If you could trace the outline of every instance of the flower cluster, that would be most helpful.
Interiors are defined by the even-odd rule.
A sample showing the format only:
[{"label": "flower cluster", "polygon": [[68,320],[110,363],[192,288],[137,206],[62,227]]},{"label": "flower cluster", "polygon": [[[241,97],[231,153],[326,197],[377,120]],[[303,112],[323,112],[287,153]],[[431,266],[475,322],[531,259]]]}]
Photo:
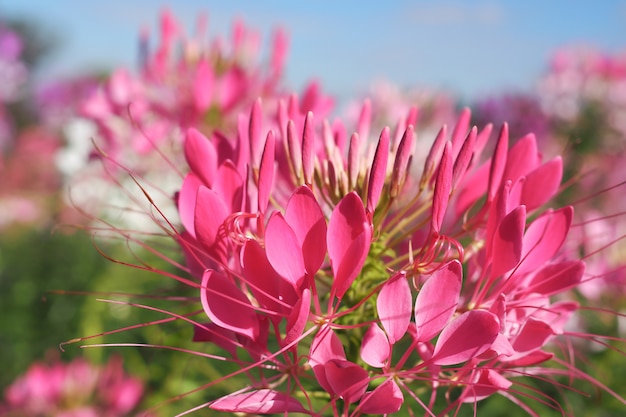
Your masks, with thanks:
[{"label": "flower cluster", "polygon": [[[107,218],[106,225],[184,272],[180,276],[168,271],[159,271],[187,286],[184,296],[168,294],[166,301],[184,301],[181,310],[138,305],[170,316],[146,325],[178,320],[193,327],[194,352],[182,346],[165,346],[214,360],[225,374],[204,384],[210,399],[199,407],[228,413],[338,415],[393,414],[456,415],[462,407],[477,410],[480,401],[498,394],[534,416],[534,405],[566,413],[563,403],[531,385],[533,380],[552,384],[559,390],[568,390],[572,380],[583,380],[625,402],[619,395],[576,367],[572,341],[581,338],[609,346],[596,335],[572,332],[569,322],[582,308],[571,294],[586,291],[607,272],[597,264],[588,267],[566,240],[575,223],[573,206],[552,208],[566,170],[560,156],[544,159],[535,134],[525,132],[531,108],[533,128],[547,136],[553,120],[537,106],[543,100],[511,95],[502,102],[487,102],[481,110],[489,116],[473,127],[469,108],[456,113],[450,97],[411,91],[407,94],[381,83],[371,99],[349,106],[347,119],[329,120],[332,103],[313,82],[300,99],[279,89],[287,40],[282,32],[277,33],[267,68],[257,64],[258,36],[238,22],[229,47],[219,40],[205,45],[206,20],[200,19],[197,34],[188,38],[168,11],[162,15],[159,46],[150,53],[147,36],[142,36],[141,70],[136,74],[119,68],[97,89],[88,81],[77,85],[76,94],[48,94],[78,100],[81,115],[96,127],[96,152],[78,157],[85,169],[72,171],[74,191],[79,183],[88,188],[85,201],[92,200],[101,214],[104,204],[127,206],[127,188],[138,186],[149,219],[176,245],[184,262],[168,255]],[[489,119],[509,119],[506,108],[513,108],[515,134],[509,134],[509,124],[488,124]],[[609,64],[608,78],[622,77],[622,66]],[[127,223],[144,234],[145,228],[133,216]],[[554,74],[569,74],[560,63]],[[103,162],[106,175],[92,165]],[[145,263],[140,269],[158,270]],[[579,223],[577,232],[589,230]]]},{"label": "flower cluster", "polygon": [[4,402],[0,404],[0,410],[4,416],[27,417],[118,417],[129,416],[138,405],[143,393],[143,384],[138,379],[125,375],[120,358],[112,358],[103,369],[96,367],[81,358],[68,363],[57,362],[51,363],[34,363],[24,375],[15,380],[6,390]]},{"label": "flower cluster", "polygon": [[552,348],[575,336],[564,328],[580,305],[561,297],[584,281],[585,263],[567,257],[562,248],[572,224],[573,207],[544,208],[558,192],[564,168],[560,156],[543,162],[534,135],[528,134],[509,147],[508,126],[501,126],[493,152],[482,155],[494,127],[470,127],[470,110],[463,110],[452,132],[444,125],[436,136],[420,170],[413,166],[415,148],[421,145],[414,139],[415,109],[399,120],[393,132],[385,127],[376,142],[367,137],[372,118],[370,104],[366,102],[353,132],[338,120],[332,123],[300,108],[295,99],[279,102],[275,113],[267,111],[258,99],[243,128],[231,137],[217,132],[208,137],[192,127],[185,132],[184,153],[190,169],[175,199],[184,231],[169,230],[185,253],[187,270],[196,279],[176,278],[198,290],[205,320],[173,315],[194,324],[196,342],[207,342],[224,352],[212,357],[238,364],[241,369],[205,385],[212,386],[232,377],[242,381],[240,390],[203,404],[213,410],[262,414],[299,412],[314,415],[390,414],[405,408],[439,416],[499,393],[529,411],[528,398],[560,411],[560,403],[539,391],[530,391],[522,376],[557,382],[560,375],[604,385],[578,370]]},{"label": "flower cluster", "polygon": [[[147,32],[141,34],[140,68],[135,74],[124,68],[118,68],[88,97],[79,104],[79,131],[71,131],[64,157],[80,162],[68,178],[72,189],[71,200],[83,207],[93,207],[95,217],[120,218],[120,207],[127,207],[133,204],[125,194],[117,192],[121,181],[129,189],[133,185],[123,175],[129,170],[156,184],[177,184],[180,174],[169,168],[184,165],[181,145],[185,129],[193,127],[208,135],[217,130],[227,134],[234,134],[240,127],[239,115],[243,108],[247,112],[256,98],[262,97],[268,104],[285,95],[281,83],[288,40],[284,31],[276,30],[266,64],[259,58],[260,38],[256,32],[239,21],[234,24],[231,38],[207,37],[207,16],[199,16],[196,32],[190,37],[167,9],[161,14],[159,43],[151,51]],[[326,114],[333,108],[333,100],[322,94],[316,82],[310,82],[300,104],[306,109]],[[160,206],[164,211],[171,200],[167,198],[160,198]],[[95,150],[84,146],[89,144],[88,137],[92,137],[96,145]],[[139,220],[137,215],[128,219],[128,224],[136,224]],[[164,173],[172,173],[169,178],[164,178]],[[113,208],[107,213],[106,206]]]}]

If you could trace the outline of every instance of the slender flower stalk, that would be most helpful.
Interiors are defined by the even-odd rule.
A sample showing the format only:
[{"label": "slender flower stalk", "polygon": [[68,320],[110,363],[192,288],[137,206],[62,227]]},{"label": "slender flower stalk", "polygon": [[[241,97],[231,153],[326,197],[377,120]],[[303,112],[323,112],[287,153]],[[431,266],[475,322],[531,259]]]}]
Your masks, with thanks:
[{"label": "slender flower stalk", "polygon": [[[185,253],[187,277],[173,277],[197,290],[201,310],[191,317],[172,312],[170,317],[194,324],[194,341],[215,346],[222,352],[218,360],[235,363],[241,368],[205,385],[207,389],[229,379],[241,382],[237,391],[214,397],[201,406],[228,413],[339,415],[393,414],[403,409],[428,415],[456,415],[461,406],[476,407],[479,401],[500,394],[535,416],[532,401],[565,413],[559,401],[528,387],[527,378],[550,382],[561,388],[561,376],[588,381],[626,403],[624,399],[575,367],[566,347],[572,337],[593,337],[568,332],[567,323],[581,306],[563,297],[585,279],[585,262],[568,256],[563,246],[572,224],[573,207],[545,208],[559,190],[564,165],[560,157],[543,162],[533,134],[526,135],[510,146],[507,124],[499,130],[493,154],[481,155],[492,134],[492,126],[470,127],[470,111],[465,108],[451,131],[445,125],[434,140],[421,169],[416,169],[413,156],[420,143],[414,136],[415,110],[397,122],[403,133],[394,137],[386,127],[374,142],[367,136],[372,116],[367,101],[352,132],[339,121],[331,123],[297,106],[294,97],[279,102],[275,115],[268,117],[261,101],[255,102],[248,117],[242,116],[236,135],[216,133],[208,137],[192,127],[185,132],[184,151],[189,170],[175,198],[182,227],[163,227]],[[204,355],[201,343],[196,354]]]}]

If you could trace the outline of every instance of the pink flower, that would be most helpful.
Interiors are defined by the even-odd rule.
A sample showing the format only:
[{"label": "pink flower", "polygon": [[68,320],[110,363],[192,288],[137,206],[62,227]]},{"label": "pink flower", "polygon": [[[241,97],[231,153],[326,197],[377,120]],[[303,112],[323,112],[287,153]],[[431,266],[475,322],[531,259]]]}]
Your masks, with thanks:
[{"label": "pink flower", "polygon": [[[580,305],[560,298],[584,281],[585,265],[581,260],[567,258],[563,248],[573,220],[573,208],[544,209],[559,190],[564,166],[560,157],[543,162],[533,134],[526,135],[509,148],[508,126],[501,128],[492,155],[482,156],[493,127],[470,128],[470,111],[464,109],[451,133],[443,126],[416,176],[411,167],[414,145],[414,110],[398,123],[404,133],[394,138],[386,127],[374,142],[367,137],[370,103],[366,103],[356,126],[348,128],[339,121],[331,123],[298,106],[295,97],[279,102],[275,115],[268,114],[257,100],[248,116],[240,116],[237,134],[214,133],[210,138],[191,128],[185,134],[184,152],[190,169],[176,198],[182,226],[172,234],[183,251],[191,278],[173,276],[198,290],[202,317],[186,320],[195,326],[194,341],[215,344],[223,353],[215,359],[236,362],[241,369],[207,385],[212,386],[229,377],[239,382],[239,390],[215,397],[205,405],[217,411],[266,414],[298,412],[325,415],[391,414],[405,407],[440,416],[464,403],[474,403],[500,393],[517,404],[520,374],[550,379],[560,374],[586,379],[573,366],[563,370],[549,361],[566,364],[548,349],[558,338],[577,337],[564,327]],[[457,397],[448,394],[454,388],[461,388]]]},{"label": "pink flower", "polygon": [[40,417],[90,417],[94,416],[105,417],[115,417],[130,416],[132,411],[136,408],[143,394],[143,384],[137,379],[124,374],[121,359],[113,358],[101,369],[80,358],[68,363],[55,362],[50,364],[35,363],[7,389],[4,400],[0,409],[9,416]]}]

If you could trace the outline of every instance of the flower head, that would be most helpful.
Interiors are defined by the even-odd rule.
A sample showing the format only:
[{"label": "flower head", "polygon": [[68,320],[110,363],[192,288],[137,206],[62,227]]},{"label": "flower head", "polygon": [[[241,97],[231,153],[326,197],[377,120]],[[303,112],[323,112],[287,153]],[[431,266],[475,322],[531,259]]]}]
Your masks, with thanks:
[{"label": "flower head", "polygon": [[561,406],[539,394],[525,394],[520,377],[540,374],[547,380],[564,375],[590,380],[555,354],[550,343],[568,335],[565,325],[580,305],[560,297],[580,284],[586,271],[582,260],[568,258],[562,248],[572,223],[573,208],[544,209],[558,192],[564,170],[560,156],[544,162],[532,133],[521,138],[510,148],[507,124],[499,132],[492,155],[482,156],[493,127],[470,127],[470,110],[463,110],[454,129],[441,128],[419,170],[414,169],[414,110],[398,122],[403,134],[393,137],[385,127],[374,142],[364,135],[370,123],[367,101],[353,134],[339,121],[331,123],[297,107],[295,97],[279,103],[272,117],[258,100],[233,136],[216,132],[209,138],[193,128],[186,131],[184,147],[189,169],[176,198],[183,230],[168,230],[184,251],[190,279],[177,277],[197,289],[202,308],[194,320],[194,341],[214,344],[223,352],[219,360],[236,362],[241,368],[206,387],[228,378],[241,380],[241,389],[211,400],[205,405],[217,411],[248,413],[389,414],[404,408],[423,409],[429,415],[445,414],[454,408],[499,394],[526,408],[525,395],[556,408]]}]

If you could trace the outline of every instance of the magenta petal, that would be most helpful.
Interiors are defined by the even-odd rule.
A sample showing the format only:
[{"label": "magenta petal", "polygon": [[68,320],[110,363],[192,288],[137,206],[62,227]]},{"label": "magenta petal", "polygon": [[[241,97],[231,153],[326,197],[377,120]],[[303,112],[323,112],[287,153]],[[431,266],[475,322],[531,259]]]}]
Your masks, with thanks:
[{"label": "magenta petal", "polygon": [[415,308],[416,340],[423,342],[428,342],[440,332],[448,322],[456,309],[459,299],[462,280],[462,268],[459,260],[455,260],[449,262],[439,269],[428,278],[419,291],[416,301]]},{"label": "magenta petal", "polygon": [[181,190],[178,194],[177,203],[179,215],[182,223],[185,228],[193,238],[196,238],[194,223],[194,217],[196,206],[196,198],[198,190],[202,183],[198,177],[194,173],[190,172],[184,179]]},{"label": "magenta petal", "polygon": [[518,352],[529,352],[543,347],[547,341],[554,333],[551,327],[546,323],[542,321],[529,318],[524,325],[515,339],[512,344],[513,348]]},{"label": "magenta petal", "polygon": [[210,249],[218,241],[224,238],[224,231],[220,229],[229,213],[227,208],[220,196],[212,190],[200,185],[197,193],[194,220],[194,228],[198,240],[205,248]]},{"label": "magenta petal", "polygon": [[517,181],[520,177],[525,176],[536,168],[540,163],[540,154],[538,153],[535,136],[532,134],[528,134],[516,142],[511,148],[508,153],[506,166],[503,177],[503,181],[511,180],[513,182]]},{"label": "magenta petal", "polygon": [[330,292],[341,299],[356,277],[360,272],[367,257],[371,242],[371,227],[368,221],[362,201],[355,192],[350,192],[338,203],[333,211],[328,225],[327,240],[328,251],[334,276],[333,286]]},{"label": "magenta petal", "polygon": [[360,355],[364,362],[373,367],[382,368],[390,356],[391,351],[389,342],[385,334],[377,324],[373,323],[368,329],[365,334],[362,341]]},{"label": "magenta petal", "polygon": [[476,127],[473,127],[464,142],[460,150],[459,154],[454,163],[453,169],[452,180],[453,188],[456,188],[460,181],[464,176],[472,160],[478,132]]},{"label": "magenta petal", "polygon": [[291,343],[301,336],[308,321],[310,309],[311,297],[311,293],[309,289],[305,288],[295,304],[287,320],[286,329],[286,335],[282,343],[283,347]]},{"label": "magenta petal", "polygon": [[325,364],[332,360],[339,360],[344,361],[346,357],[341,340],[338,337],[329,327],[322,327],[316,335],[311,345],[309,357],[309,363],[315,375],[318,382],[327,392],[332,393],[333,389],[328,381],[326,377]]},{"label": "magenta petal", "polygon": [[577,285],[582,279],[585,269],[585,264],[581,261],[565,261],[558,263],[545,266],[536,274],[528,284],[528,290],[534,293],[550,296],[571,288]]},{"label": "magenta petal", "polygon": [[544,164],[527,175],[523,188],[521,203],[526,205],[529,211],[539,207],[545,203],[556,194],[561,182],[563,169],[561,157],[557,157],[552,160]]},{"label": "magenta petal", "polygon": [[498,334],[500,325],[498,319],[493,313],[482,310],[471,310],[454,319],[441,333],[435,346],[432,359],[433,364],[442,366],[458,364],[474,358],[489,349],[496,338]]},{"label": "magenta petal", "polygon": [[390,379],[384,382],[372,391],[365,394],[361,401],[358,409],[361,413],[368,414],[390,414],[399,411],[404,401],[403,395],[399,387],[394,381]]},{"label": "magenta petal", "polygon": [[573,208],[568,206],[555,211],[547,211],[530,224],[524,236],[523,242],[522,261],[516,273],[519,274],[534,270],[542,266],[555,255],[563,243],[569,231],[573,215]]},{"label": "magenta petal", "polygon": [[367,211],[372,214],[373,214],[377,205],[386,179],[389,150],[389,143],[390,137],[388,126],[382,130],[376,150],[369,175],[367,198]]},{"label": "magenta petal", "polygon": [[306,274],[303,255],[295,233],[287,223],[281,213],[275,212],[271,217],[268,223],[265,233],[265,246],[267,258],[274,269],[295,287],[298,287]]},{"label": "magenta petal", "polygon": [[233,394],[222,397],[212,402],[209,406],[211,409],[224,412],[271,414],[276,413],[302,413],[309,414],[297,400],[284,393],[268,389],[259,390],[241,394]]},{"label": "magenta petal", "polygon": [[184,143],[184,151],[185,157],[192,171],[203,181],[204,185],[211,187],[217,170],[218,160],[216,149],[209,139],[196,129],[191,128],[187,130]]},{"label": "magenta petal", "polygon": [[203,59],[198,63],[192,89],[195,107],[199,112],[203,112],[207,110],[211,104],[214,80],[214,74],[212,68],[208,63],[206,59]]},{"label": "magenta petal", "polygon": [[457,155],[463,143],[463,139],[466,137],[468,129],[470,124],[471,115],[471,111],[468,107],[464,107],[461,112],[451,135],[451,141],[453,157]]},{"label": "magenta petal", "polygon": [[[246,296],[233,282],[223,275],[215,271],[208,270],[203,274],[201,294],[201,302],[204,310],[208,317],[216,324],[223,328],[248,337],[254,340],[259,334],[259,321],[254,308]],[[238,314],[232,314],[235,310]]]},{"label": "magenta petal", "polygon": [[313,113],[309,110],[305,118],[302,142],[302,164],[305,183],[310,186],[313,180],[313,176],[315,159],[315,136],[313,122]]},{"label": "magenta petal", "polygon": [[232,161],[227,160],[219,166],[217,171],[216,178],[213,184],[212,189],[216,191],[222,197],[228,208],[232,212],[242,211],[242,193],[244,181],[241,175]]},{"label": "magenta petal", "polygon": [[447,142],[444,148],[443,154],[439,165],[433,194],[432,213],[432,221],[431,219],[432,230],[439,233],[447,208],[452,185],[452,171],[453,167],[452,163],[451,146],[450,142]]},{"label": "magenta petal", "polygon": [[478,371],[479,375],[476,381],[468,385],[462,395],[462,402],[467,403],[472,403],[486,398],[499,391],[506,391],[513,383],[494,370],[488,369],[480,369]]},{"label": "magenta petal", "polygon": [[483,196],[487,187],[490,166],[486,163],[464,178],[456,192],[455,207],[455,215],[459,218],[461,218],[465,212]]},{"label": "magenta petal", "polygon": [[286,280],[274,270],[267,259],[265,251],[256,240],[249,240],[244,245],[241,252],[241,262],[244,276],[250,290],[259,304],[265,309],[276,314],[269,316],[274,321],[280,321],[286,315],[290,313],[292,306],[298,301],[298,296],[291,283]]},{"label": "magenta petal", "polygon": [[259,170],[258,191],[258,208],[260,213],[265,213],[269,201],[269,197],[273,182],[275,155],[275,141],[273,131],[269,130],[263,152]]},{"label": "magenta petal", "polygon": [[315,274],[322,264],[326,255],[326,239],[327,229],[325,217],[312,191],[307,186],[300,186],[292,195],[287,204],[284,217],[287,222],[293,230],[302,249],[306,270],[311,276]]},{"label": "magenta petal", "polygon": [[507,161],[507,154],[509,141],[508,124],[504,123],[500,131],[499,135],[489,169],[488,190],[488,194],[487,201],[492,201],[501,185]]},{"label": "magenta petal", "polygon": [[551,305],[548,309],[536,312],[533,317],[537,318],[546,323],[551,327],[554,334],[562,334],[565,326],[571,317],[580,307],[578,303],[571,301],[561,301]]},{"label": "magenta petal", "polygon": [[510,270],[520,262],[521,257],[523,236],[526,223],[526,211],[525,206],[519,206],[505,216],[501,222],[496,233],[494,234],[492,247],[493,252],[492,259],[492,276],[497,277]]},{"label": "magenta petal", "polygon": [[263,149],[263,143],[262,124],[263,116],[261,99],[257,98],[252,107],[248,127],[248,138],[250,146],[250,160],[252,168],[258,168],[259,166]]},{"label": "magenta petal", "polygon": [[349,361],[341,360],[331,360],[324,365],[326,377],[332,389],[331,393],[340,397],[347,403],[352,403],[357,401],[362,397],[366,390],[369,383],[369,376],[368,372],[358,365]]},{"label": "magenta petal", "polygon": [[380,291],[377,300],[377,312],[382,325],[389,338],[389,343],[394,344],[403,337],[407,330],[409,325],[412,311],[412,297],[410,287],[405,275],[399,273],[387,281]]}]

